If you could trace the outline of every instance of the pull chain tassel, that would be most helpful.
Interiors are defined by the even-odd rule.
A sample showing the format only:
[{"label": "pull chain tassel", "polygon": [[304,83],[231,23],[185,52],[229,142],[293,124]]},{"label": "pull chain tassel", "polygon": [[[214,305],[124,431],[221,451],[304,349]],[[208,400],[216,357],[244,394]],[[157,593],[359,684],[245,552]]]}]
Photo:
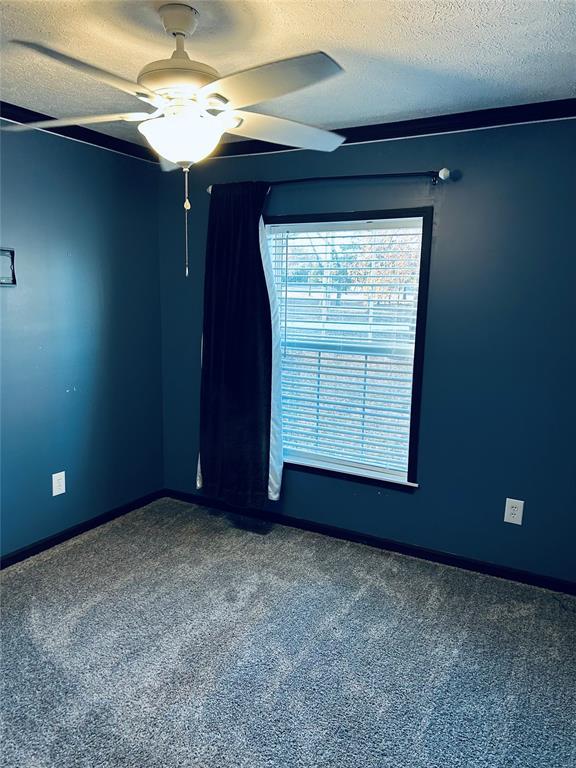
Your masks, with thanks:
[{"label": "pull chain tassel", "polygon": [[191,207],[188,195],[188,175],[189,171],[188,167],[183,169],[184,174],[185,188],[184,212],[185,226],[185,277],[188,278],[189,274],[189,254],[188,231],[188,215]]}]

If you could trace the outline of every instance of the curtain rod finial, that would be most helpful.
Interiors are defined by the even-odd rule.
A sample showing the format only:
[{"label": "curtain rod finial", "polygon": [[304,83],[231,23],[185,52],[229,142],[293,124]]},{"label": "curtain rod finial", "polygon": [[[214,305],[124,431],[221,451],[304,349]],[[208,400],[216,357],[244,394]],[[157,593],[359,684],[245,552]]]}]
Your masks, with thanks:
[{"label": "curtain rod finial", "polygon": [[212,190],[212,185],[209,185],[206,190],[208,194],[211,194]]},{"label": "curtain rod finial", "polygon": [[449,168],[443,167],[438,173],[438,177],[443,181],[447,181],[450,177],[451,173]]}]

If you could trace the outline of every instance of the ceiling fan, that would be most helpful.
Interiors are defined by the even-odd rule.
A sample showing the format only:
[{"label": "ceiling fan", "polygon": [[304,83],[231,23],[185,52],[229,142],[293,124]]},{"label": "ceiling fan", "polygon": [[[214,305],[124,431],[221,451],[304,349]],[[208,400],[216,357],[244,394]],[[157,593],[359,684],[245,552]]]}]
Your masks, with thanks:
[{"label": "ceiling fan", "polygon": [[325,53],[317,52],[277,61],[222,77],[210,66],[190,59],[184,48],[184,40],[193,34],[198,24],[198,11],[185,3],[169,3],[158,10],[166,32],[175,38],[176,47],[171,57],[147,64],[140,72],[135,83],[60,52],[32,42],[12,41],[132,95],[154,109],[149,111],[84,116],[10,125],[4,130],[23,131],[38,128],[47,129],[73,125],[87,125],[118,121],[136,122],[140,132],[159,156],[163,170],[184,169],[208,156],[216,148],[224,133],[310,150],[333,151],[344,141],[344,137],[336,133],[276,117],[244,110],[248,107],[322,81],[341,72],[341,67]]}]

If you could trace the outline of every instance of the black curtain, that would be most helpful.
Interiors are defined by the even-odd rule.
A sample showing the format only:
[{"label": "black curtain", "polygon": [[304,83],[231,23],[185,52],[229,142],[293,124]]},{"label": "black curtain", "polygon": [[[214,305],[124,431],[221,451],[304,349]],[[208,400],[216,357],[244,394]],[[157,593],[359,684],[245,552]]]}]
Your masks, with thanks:
[{"label": "black curtain", "polygon": [[200,427],[200,461],[203,491],[207,496],[238,506],[259,506],[267,499],[269,463],[272,365],[272,335],[270,306],[259,242],[259,223],[269,186],[263,181],[212,186],[205,274]]}]

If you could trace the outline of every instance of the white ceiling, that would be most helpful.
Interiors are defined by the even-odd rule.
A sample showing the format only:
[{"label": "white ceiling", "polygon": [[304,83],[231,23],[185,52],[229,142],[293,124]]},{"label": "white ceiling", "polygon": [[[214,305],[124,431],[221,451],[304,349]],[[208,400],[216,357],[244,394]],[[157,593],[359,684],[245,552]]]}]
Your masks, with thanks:
[{"label": "white ceiling", "polygon": [[[576,95],[576,0],[281,0],[198,0],[192,3],[200,12],[199,28],[187,46],[192,58],[209,63],[223,75],[272,60],[316,50],[325,50],[343,66],[346,72],[328,82],[267,103],[262,111],[330,128],[394,121],[470,110],[572,97]],[[154,9],[164,3],[138,0],[0,0],[1,99],[55,117],[138,109],[138,101],[32,52],[10,46],[10,39],[23,39],[49,45],[133,80],[146,62],[171,55],[172,46]],[[143,141],[133,124],[105,124],[95,129],[133,141]]]}]

